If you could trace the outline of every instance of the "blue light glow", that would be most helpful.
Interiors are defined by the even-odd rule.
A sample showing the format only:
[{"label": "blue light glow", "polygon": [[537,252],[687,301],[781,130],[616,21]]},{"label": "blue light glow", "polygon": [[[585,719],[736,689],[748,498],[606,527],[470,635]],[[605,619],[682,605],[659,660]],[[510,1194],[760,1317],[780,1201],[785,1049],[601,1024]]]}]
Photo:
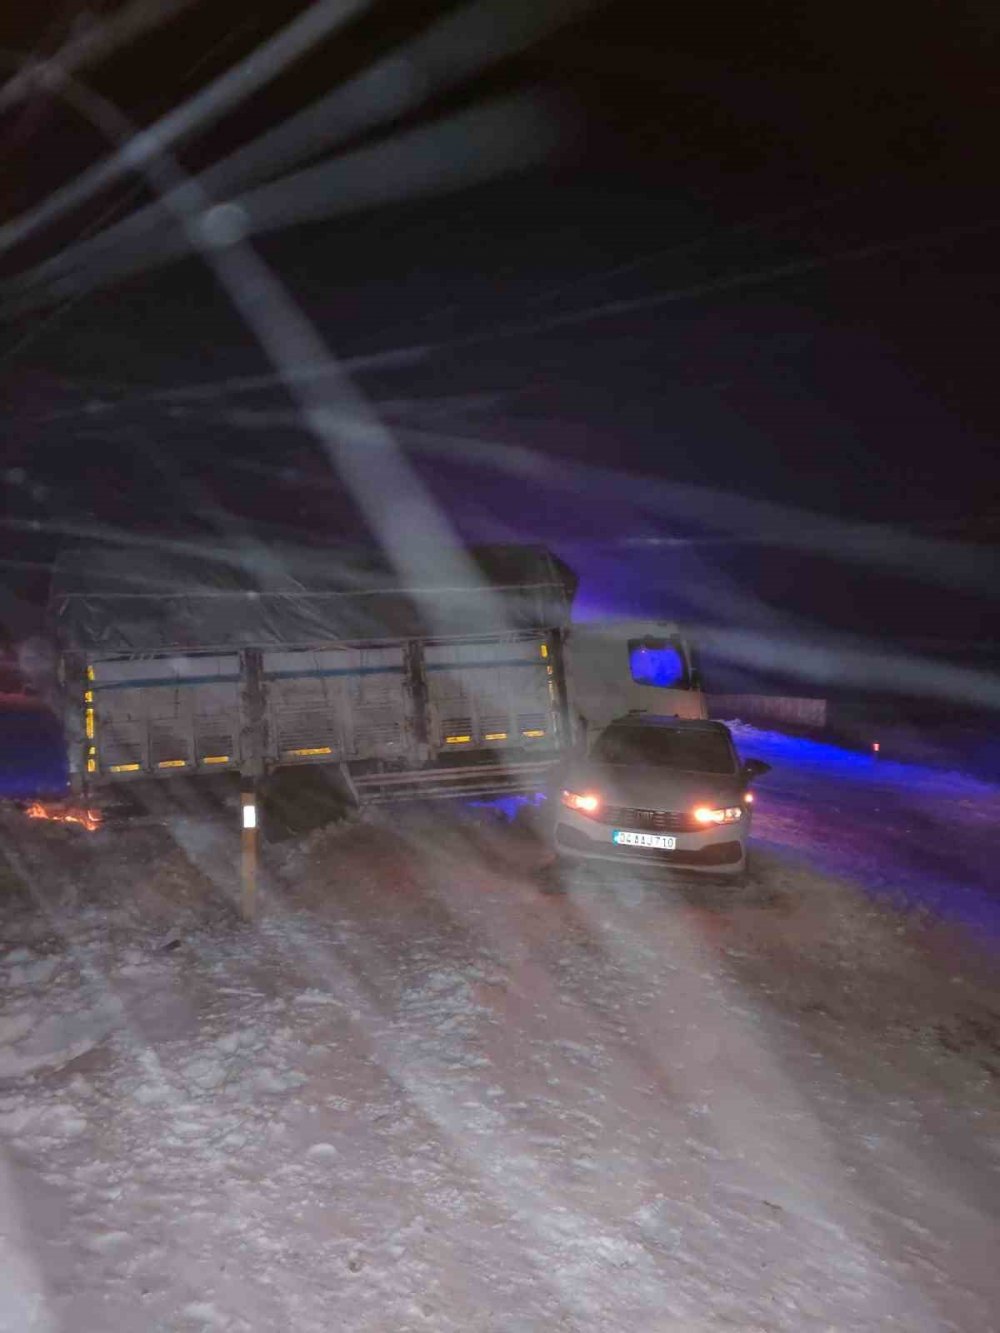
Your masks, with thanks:
[{"label": "blue light glow", "polygon": [[52,714],[41,706],[0,707],[0,797],[16,799],[64,794],[68,787],[68,775],[64,742],[60,724]]},{"label": "blue light glow", "polygon": [[743,758],[759,758],[772,765],[779,779],[782,771],[811,772],[856,783],[883,786],[897,785],[911,790],[939,785],[946,778],[953,790],[966,788],[973,794],[985,792],[989,784],[989,775],[985,780],[965,770],[963,761],[960,772],[913,762],[904,762],[886,757],[885,751],[876,756],[868,749],[851,749],[829,742],[762,729],[739,722],[728,722],[738,750]]},{"label": "blue light glow", "polygon": [[638,644],[630,649],[630,667],[632,678],[636,683],[665,688],[675,687],[683,680],[685,669],[683,658],[677,648],[669,644],[659,647]]},{"label": "blue light glow", "polygon": [[496,812],[509,822],[513,821],[521,810],[527,807],[537,807],[545,801],[545,794],[541,792],[511,794],[483,800],[471,800],[465,803],[472,808],[490,809]]}]

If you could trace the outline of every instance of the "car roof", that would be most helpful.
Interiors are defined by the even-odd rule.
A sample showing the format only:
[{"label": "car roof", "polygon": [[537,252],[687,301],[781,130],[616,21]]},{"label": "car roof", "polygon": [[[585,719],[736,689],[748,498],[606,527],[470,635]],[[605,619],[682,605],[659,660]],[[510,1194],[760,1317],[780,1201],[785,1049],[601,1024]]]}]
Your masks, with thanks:
[{"label": "car roof", "polygon": [[710,732],[720,733],[731,738],[730,730],[723,722],[710,719],[694,719],[640,712],[631,712],[612,721],[606,730],[615,727],[645,727],[666,728],[674,730]]}]

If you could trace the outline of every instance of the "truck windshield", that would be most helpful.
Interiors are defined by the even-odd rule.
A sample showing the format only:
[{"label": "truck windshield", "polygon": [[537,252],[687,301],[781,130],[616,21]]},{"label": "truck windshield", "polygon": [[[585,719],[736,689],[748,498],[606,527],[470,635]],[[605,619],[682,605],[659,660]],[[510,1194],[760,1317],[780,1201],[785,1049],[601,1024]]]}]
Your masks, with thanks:
[{"label": "truck windshield", "polygon": [[674,729],[667,727],[619,727],[611,726],[599,737],[593,748],[592,757],[598,762],[618,766],[640,765],[665,767],[678,770],[716,774],[733,774],[736,770],[735,756],[727,737],[719,732]]}]

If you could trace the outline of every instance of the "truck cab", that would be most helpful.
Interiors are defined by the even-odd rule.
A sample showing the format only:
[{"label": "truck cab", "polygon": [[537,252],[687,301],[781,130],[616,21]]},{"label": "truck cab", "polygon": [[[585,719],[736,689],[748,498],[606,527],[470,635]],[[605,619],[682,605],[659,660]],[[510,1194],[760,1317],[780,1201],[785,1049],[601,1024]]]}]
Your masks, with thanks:
[{"label": "truck cab", "polygon": [[587,622],[570,626],[565,645],[567,687],[578,743],[584,744],[618,717],[634,712],[687,719],[705,719],[709,715],[692,646],[676,622],[615,620]]}]

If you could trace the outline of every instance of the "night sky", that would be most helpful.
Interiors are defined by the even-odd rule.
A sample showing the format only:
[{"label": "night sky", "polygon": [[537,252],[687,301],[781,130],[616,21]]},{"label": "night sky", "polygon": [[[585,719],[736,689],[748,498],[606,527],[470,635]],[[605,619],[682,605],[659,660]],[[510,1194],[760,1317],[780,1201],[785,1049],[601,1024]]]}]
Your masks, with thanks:
[{"label": "night sky", "polygon": [[[529,94],[556,145],[543,162],[531,161],[533,144],[505,146],[512,170],[444,193],[365,206],[340,199],[340,217],[277,226],[254,242],[390,425],[464,538],[549,541],[582,569],[584,610],[637,610],[731,623],[969,643],[997,637],[988,578],[934,577],[936,560],[947,574],[952,541],[976,544],[974,567],[988,572],[1000,534],[997,370],[1000,204],[996,172],[998,10],[984,0],[901,6],[793,4],[671,6],[620,2],[592,10],[392,120],[314,149],[307,162],[378,146],[500,98]],[[269,362],[200,260],[192,257],[114,279],[71,301],[37,283],[35,308],[19,312],[17,277],[150,200],[146,187],[132,175],[0,256],[0,387],[4,417],[4,617],[10,634],[24,633],[44,595],[46,561],[66,536],[114,528],[147,537],[238,530],[324,541],[365,541],[364,525],[283,391],[267,381]],[[139,125],[151,125],[248,53],[306,6],[200,0],[79,73]],[[177,149],[182,168],[197,173],[462,9],[410,0],[373,5],[261,92]],[[106,140],[58,98],[38,92],[0,115],[0,222],[17,217],[107,153]],[[1,45],[45,56],[126,6],[65,3],[5,16]],[[851,554],[851,523],[927,539],[923,566]],[[277,161],[258,180],[281,179],[286,165]]]}]

